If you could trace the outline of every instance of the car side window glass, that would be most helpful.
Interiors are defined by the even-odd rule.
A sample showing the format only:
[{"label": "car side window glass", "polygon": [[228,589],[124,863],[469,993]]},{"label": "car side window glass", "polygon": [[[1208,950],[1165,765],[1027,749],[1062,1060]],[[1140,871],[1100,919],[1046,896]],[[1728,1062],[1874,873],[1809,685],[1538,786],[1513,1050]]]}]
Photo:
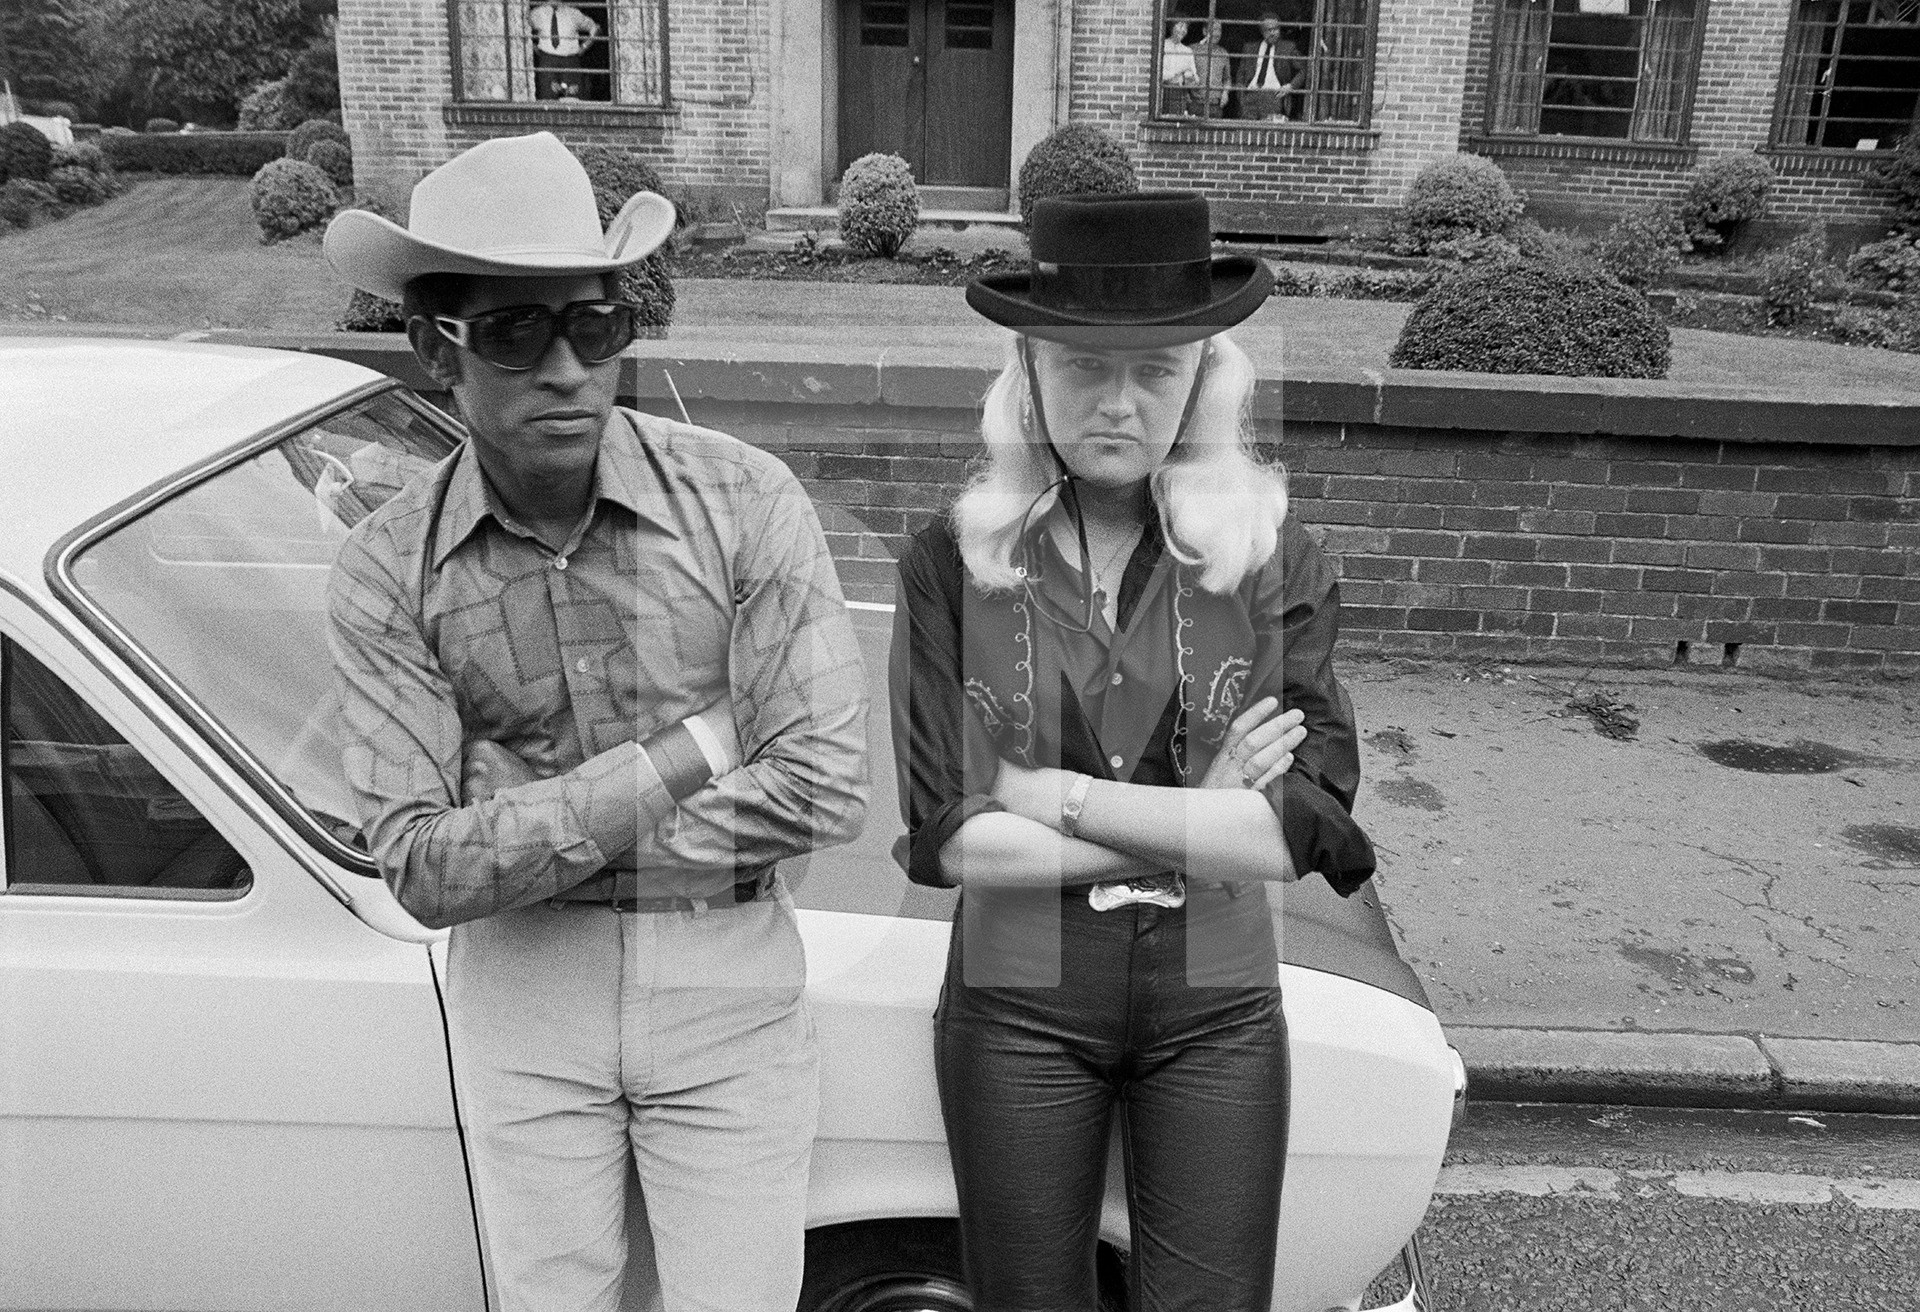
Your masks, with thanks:
[{"label": "car side window glass", "polygon": [[242,858],[164,777],[58,676],[11,641],[0,639],[0,824],[9,894],[68,894],[199,899],[236,897],[251,885],[251,874]]}]

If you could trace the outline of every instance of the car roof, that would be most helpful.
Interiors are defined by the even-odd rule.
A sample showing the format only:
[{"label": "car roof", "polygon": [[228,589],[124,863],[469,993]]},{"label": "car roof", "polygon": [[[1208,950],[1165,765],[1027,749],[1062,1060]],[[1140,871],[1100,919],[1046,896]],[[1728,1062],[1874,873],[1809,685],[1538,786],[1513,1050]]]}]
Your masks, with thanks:
[{"label": "car roof", "polygon": [[168,342],[46,337],[0,339],[0,577],[44,598],[43,560],[54,543],[77,526],[197,462],[286,420],[381,378],[374,370],[328,357],[246,347]]}]

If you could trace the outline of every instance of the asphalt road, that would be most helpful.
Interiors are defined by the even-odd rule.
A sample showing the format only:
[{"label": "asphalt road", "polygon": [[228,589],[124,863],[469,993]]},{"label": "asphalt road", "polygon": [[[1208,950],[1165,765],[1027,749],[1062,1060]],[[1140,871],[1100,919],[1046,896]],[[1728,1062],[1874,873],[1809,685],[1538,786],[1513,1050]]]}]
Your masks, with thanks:
[{"label": "asphalt road", "polygon": [[1422,1235],[1436,1312],[1910,1312],[1920,1307],[1920,1120],[1909,1118],[1524,1105],[1479,1104],[1457,1130]]}]

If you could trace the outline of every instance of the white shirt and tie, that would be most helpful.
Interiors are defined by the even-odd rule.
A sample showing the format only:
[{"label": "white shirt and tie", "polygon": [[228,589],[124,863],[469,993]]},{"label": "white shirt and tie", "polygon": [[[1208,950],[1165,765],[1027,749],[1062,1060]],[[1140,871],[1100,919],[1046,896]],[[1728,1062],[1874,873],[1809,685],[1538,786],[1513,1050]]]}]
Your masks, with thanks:
[{"label": "white shirt and tie", "polygon": [[538,51],[549,56],[576,57],[583,53],[588,40],[598,34],[600,25],[571,4],[548,2],[534,7],[530,13],[531,27]]}]

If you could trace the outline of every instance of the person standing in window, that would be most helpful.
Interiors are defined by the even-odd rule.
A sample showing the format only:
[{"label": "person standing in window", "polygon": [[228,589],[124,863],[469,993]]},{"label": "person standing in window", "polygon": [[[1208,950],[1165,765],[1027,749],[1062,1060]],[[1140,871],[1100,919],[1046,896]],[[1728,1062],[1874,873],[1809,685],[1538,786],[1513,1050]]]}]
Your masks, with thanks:
[{"label": "person standing in window", "polygon": [[1242,117],[1255,120],[1286,121],[1296,116],[1297,93],[1308,77],[1309,65],[1292,37],[1284,33],[1278,15],[1269,10],[1261,16],[1261,40],[1253,52],[1242,56],[1248,70],[1241,98]]},{"label": "person standing in window", "polygon": [[1133,1235],[1128,1277],[1135,1312],[1265,1312],[1270,1302],[1287,1134],[1289,1068],[1271,893],[1314,870],[1348,894],[1373,873],[1373,848],[1349,815],[1360,772],[1352,708],[1332,669],[1339,597],[1332,569],[1288,509],[1281,471],[1257,460],[1246,420],[1255,371],[1224,331],[1265,304],[1273,276],[1254,256],[1212,257],[1208,203],[1189,192],[1045,198],[1032,211],[1030,272],[976,279],[968,303],[1016,335],[983,407],[986,464],[950,512],[913,538],[901,561],[890,671],[892,724],[906,832],[894,852],[914,883],[961,888],[935,1027],[936,1072],[958,1197],[966,1276],[982,1311],[1095,1312],[1095,1257],[1111,1122],[1121,1117]]},{"label": "person standing in window", "polygon": [[1222,41],[1224,24],[1216,19],[1208,25],[1206,37],[1192,50],[1201,87],[1197,97],[1201,113],[1206,117],[1216,119],[1226,117],[1228,100],[1233,84],[1232,57]]},{"label": "person standing in window", "polygon": [[583,98],[583,56],[587,47],[600,33],[600,25],[578,8],[562,0],[546,0],[530,10],[530,31],[534,39],[535,97],[542,100]]},{"label": "person standing in window", "polygon": [[1160,75],[1161,85],[1161,114],[1168,116],[1191,116],[1197,113],[1195,89],[1199,82],[1194,53],[1185,43],[1189,24],[1184,21],[1175,21],[1168,24],[1161,57]]},{"label": "person standing in window", "polygon": [[807,494],[781,460],[723,434],[614,407],[622,353],[634,338],[633,307],[608,297],[611,276],[654,251],[673,229],[673,206],[650,191],[633,196],[603,234],[586,170],[551,133],[482,142],[415,186],[406,229],[361,209],[336,216],[323,243],[328,262],[353,286],[401,303],[420,366],[456,399],[470,438],[357,524],[341,547],[327,592],[344,761],[369,851],[398,901],[426,926],[451,928],[444,1008],[478,1200],[502,1312],[613,1312],[622,1304],[627,1184],[637,1168],[665,1307],[672,1312],[792,1312],[802,1284],[808,1170],[819,1105],[817,1045],[804,997],[805,954],[779,862],[857,836],[866,806],[865,674],[825,538]]}]

